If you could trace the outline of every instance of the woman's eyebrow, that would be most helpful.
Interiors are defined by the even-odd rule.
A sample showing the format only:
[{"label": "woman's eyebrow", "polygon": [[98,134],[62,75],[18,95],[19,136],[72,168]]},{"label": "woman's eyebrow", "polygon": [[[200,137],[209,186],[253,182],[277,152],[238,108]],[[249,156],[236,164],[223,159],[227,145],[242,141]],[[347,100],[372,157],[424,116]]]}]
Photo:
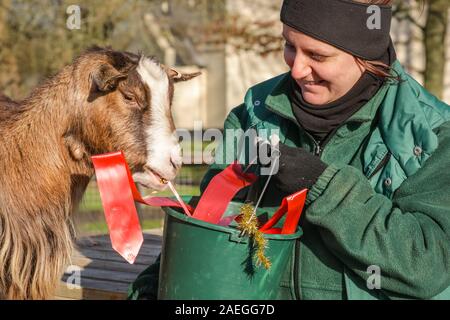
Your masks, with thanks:
[{"label": "woman's eyebrow", "polygon": [[[319,48],[314,45],[309,45],[311,46],[306,46],[302,47],[302,50],[314,53],[316,53],[324,55],[330,55],[330,56],[334,54],[335,53],[327,49]],[[282,36],[287,43],[292,45],[295,43],[289,39],[288,35],[283,32],[282,35]]]},{"label": "woman's eyebrow", "polygon": [[310,48],[303,48],[303,50],[310,52],[319,54],[324,55],[333,55],[333,53],[328,51],[324,49],[316,48],[312,47]]},{"label": "woman's eyebrow", "polygon": [[[318,48],[311,46],[313,47],[301,47],[302,51],[319,54],[322,55],[333,55],[333,52],[330,52],[324,49]],[[286,39],[286,43],[293,45],[293,43]]]}]

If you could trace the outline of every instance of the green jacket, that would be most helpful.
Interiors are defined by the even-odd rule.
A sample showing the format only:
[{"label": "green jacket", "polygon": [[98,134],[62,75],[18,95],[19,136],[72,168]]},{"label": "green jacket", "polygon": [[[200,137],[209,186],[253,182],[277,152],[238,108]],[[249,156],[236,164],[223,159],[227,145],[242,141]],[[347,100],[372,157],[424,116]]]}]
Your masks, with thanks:
[{"label": "green jacket", "polygon": [[[317,142],[296,123],[287,94],[287,73],[259,84],[249,90],[243,104],[233,110],[225,121],[224,129],[254,129],[263,132],[276,130],[283,143],[320,154],[322,161],[329,165],[309,192],[306,207],[301,224],[304,234],[298,242],[296,253],[283,282],[280,299],[349,299],[450,298],[450,169],[450,107],[434,97],[403,71],[399,63],[395,61],[393,68],[403,81],[398,82],[390,81],[364,106],[341,126],[320,151]],[[237,158],[236,143],[225,138],[224,142],[216,151],[216,161],[232,154]],[[270,185],[261,206],[273,206],[281,201],[275,188]],[[368,267],[376,265],[380,271],[380,289],[368,289],[367,280],[374,280]],[[202,190],[211,178],[227,165],[213,164],[203,180]],[[258,190],[252,190],[247,194],[258,194]]]}]

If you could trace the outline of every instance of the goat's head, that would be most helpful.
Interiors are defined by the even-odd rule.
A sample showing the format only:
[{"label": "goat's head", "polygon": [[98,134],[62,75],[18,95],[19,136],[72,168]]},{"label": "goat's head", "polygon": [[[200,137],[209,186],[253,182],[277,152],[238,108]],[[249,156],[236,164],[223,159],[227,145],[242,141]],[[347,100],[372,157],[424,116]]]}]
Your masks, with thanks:
[{"label": "goat's head", "polygon": [[[89,76],[88,85],[84,85],[87,95],[87,104],[83,108],[82,140],[97,153],[103,153],[122,150],[133,173],[133,177],[136,182],[146,187],[154,189],[163,189],[164,185],[161,181],[161,177],[169,181],[174,179],[182,163],[181,150],[175,132],[175,128],[171,111],[171,107],[175,82],[189,80],[201,73],[182,74],[172,69],[160,64],[154,59],[125,52],[118,52],[107,49],[95,48],[87,52],[78,59],[78,69],[83,77]],[[77,148],[72,148],[71,152],[74,157],[82,157],[81,153],[77,156]]]}]

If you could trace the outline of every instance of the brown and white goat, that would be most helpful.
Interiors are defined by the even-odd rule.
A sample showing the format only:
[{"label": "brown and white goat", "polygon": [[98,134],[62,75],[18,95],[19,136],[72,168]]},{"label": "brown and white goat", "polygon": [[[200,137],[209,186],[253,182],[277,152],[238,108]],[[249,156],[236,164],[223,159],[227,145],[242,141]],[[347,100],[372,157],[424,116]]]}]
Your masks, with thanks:
[{"label": "brown and white goat", "polygon": [[174,83],[190,79],[199,74],[181,74],[158,63],[154,59],[101,48],[92,48],[81,55],[55,76],[34,90],[28,98],[19,103],[0,94],[0,298],[13,299],[42,299],[51,298],[54,290],[71,257],[73,234],[70,216],[94,173],[90,156],[119,150],[123,150],[136,182],[153,189],[162,189],[160,177],[170,180],[174,179],[181,165],[180,148],[175,133],[171,110]]}]

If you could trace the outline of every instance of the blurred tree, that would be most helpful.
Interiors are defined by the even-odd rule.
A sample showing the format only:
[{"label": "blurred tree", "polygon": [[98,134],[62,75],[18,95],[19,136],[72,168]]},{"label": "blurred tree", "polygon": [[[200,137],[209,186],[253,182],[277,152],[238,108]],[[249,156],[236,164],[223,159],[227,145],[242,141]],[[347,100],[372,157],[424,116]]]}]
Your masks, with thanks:
[{"label": "blurred tree", "polygon": [[[228,46],[237,50],[249,50],[262,55],[282,52],[283,42],[278,28],[281,0],[254,0],[251,4],[242,0],[111,0],[78,0],[77,4],[82,8],[81,30],[69,30],[66,26],[66,8],[74,2],[70,0],[0,0],[0,90],[16,98],[22,97],[41,79],[54,73],[84,49],[94,44],[103,46],[108,45],[120,50],[142,51],[163,60],[165,54],[149,30],[148,21],[156,21],[163,35],[176,50],[178,63],[201,64],[196,58],[199,49]],[[427,19],[425,24],[419,23],[412,13],[417,7],[420,0],[396,0],[394,14],[398,20],[406,20],[422,29],[426,55],[425,86],[438,97],[442,97],[445,59],[445,38],[450,0],[429,0],[425,10]],[[248,12],[241,11],[244,7],[253,8]],[[146,15],[152,15],[153,20],[144,19]],[[274,13],[260,15],[261,12]]]},{"label": "blurred tree", "polygon": [[[417,27],[421,30],[422,35],[421,39],[425,49],[425,70],[423,71],[424,79],[424,86],[431,92],[438,97],[442,99],[444,91],[446,56],[447,46],[446,39],[449,17],[448,13],[450,9],[450,0],[415,0],[411,1],[397,0],[394,9],[394,16],[400,21],[405,20]],[[425,14],[425,23],[422,23],[414,16],[413,11]]]},{"label": "blurred tree", "polygon": [[18,65],[17,61],[15,57],[12,53],[11,49],[8,45],[9,34],[10,32],[8,27],[7,18],[11,11],[11,0],[2,0],[0,3],[0,93],[2,88],[7,88],[9,94],[13,93],[17,93],[19,91],[20,81],[18,73]]},{"label": "blurred tree", "polygon": [[70,30],[65,24],[69,16],[66,12],[67,8],[74,3],[70,0],[0,0],[0,90],[17,99],[23,98],[40,80],[53,74],[88,47],[93,45],[110,46],[119,50],[132,50],[159,55],[158,49],[152,40],[148,38],[142,20],[143,12],[152,10],[153,1],[131,0],[78,0],[76,4],[81,7],[81,29]]},{"label": "blurred tree", "polygon": [[[279,53],[282,49],[282,45],[281,32],[275,26],[280,23],[278,15],[281,5],[281,0],[254,0],[251,4],[246,1],[236,0],[231,1],[219,0],[214,1],[200,0],[194,1],[172,0],[173,7],[180,10],[172,10],[177,17],[171,21],[171,31],[176,35],[181,35],[186,34],[186,30],[190,30],[191,38],[199,45],[220,46],[224,44],[230,45],[237,50],[249,50],[262,55],[266,55],[273,52]],[[186,17],[185,13],[185,9],[179,9],[182,2],[190,4],[201,17],[197,20],[194,16]],[[259,13],[269,13],[261,19],[257,18],[256,12],[242,12],[241,9],[247,7],[255,7]]]},{"label": "blurred tree", "polygon": [[424,82],[426,87],[439,98],[443,98],[446,57],[446,37],[449,17],[448,14],[450,7],[450,0],[429,0],[426,24],[424,28],[424,36],[426,52],[426,59],[425,78]]},{"label": "blurred tree", "polygon": [[[193,34],[197,35],[197,39],[205,43],[220,45],[226,43],[238,50],[249,50],[264,55],[281,52],[283,48],[283,42],[279,30],[275,27],[279,22],[278,14],[280,7],[281,1],[254,1],[257,7],[255,11],[247,15],[239,11],[239,0],[234,0],[229,3],[228,7],[221,1],[210,3],[216,3],[216,10],[222,10],[225,5],[227,13],[226,17],[218,16],[214,19],[210,19],[205,23],[197,25],[200,29],[193,28],[190,20],[175,20],[172,24],[172,29],[175,34],[185,34],[188,29],[194,30]],[[437,97],[443,98],[447,46],[446,37],[448,27],[450,0],[395,0],[393,11],[394,18],[400,21],[404,20],[420,29],[422,34],[420,38],[424,47],[425,55],[424,86]],[[277,13],[273,16],[254,19],[255,14],[272,11]],[[172,0],[173,3],[179,2],[183,0]],[[178,3],[172,7],[179,7]],[[415,39],[408,39],[410,43]],[[197,1],[198,5],[203,1]],[[424,20],[424,23],[418,20]]]}]

